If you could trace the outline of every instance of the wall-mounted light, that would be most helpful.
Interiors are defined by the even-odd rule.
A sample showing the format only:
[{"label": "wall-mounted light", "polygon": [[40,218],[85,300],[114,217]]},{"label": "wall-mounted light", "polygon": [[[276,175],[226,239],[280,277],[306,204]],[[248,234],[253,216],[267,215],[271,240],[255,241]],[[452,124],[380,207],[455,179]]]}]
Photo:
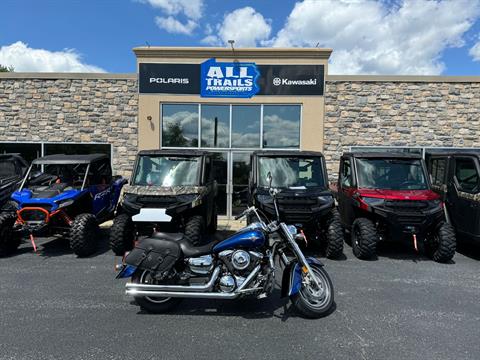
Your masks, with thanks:
[{"label": "wall-mounted light", "polygon": [[147,116],[147,120],[149,121],[151,130],[153,131],[155,127],[154,128],[154,124],[152,120],[152,116]]}]

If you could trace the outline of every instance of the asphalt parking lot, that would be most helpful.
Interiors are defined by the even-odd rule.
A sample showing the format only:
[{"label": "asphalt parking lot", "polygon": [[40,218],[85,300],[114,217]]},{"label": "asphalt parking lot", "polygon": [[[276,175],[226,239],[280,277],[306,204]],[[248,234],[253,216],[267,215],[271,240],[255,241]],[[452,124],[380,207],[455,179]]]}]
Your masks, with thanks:
[{"label": "asphalt parking lot", "polygon": [[334,282],[336,310],[327,317],[316,321],[299,318],[278,295],[278,291],[266,300],[246,299],[234,302],[193,300],[184,301],[173,313],[162,315],[143,314],[124,294],[124,280],[115,280],[113,254],[107,249],[104,238],[102,249],[92,257],[78,260],[69,250],[67,242],[62,239],[39,239],[39,253],[33,253],[30,244],[24,244],[16,255],[0,260],[0,359],[306,359],[480,359],[480,250],[473,246],[463,246],[452,264],[439,264],[417,256],[407,249],[398,246],[380,249],[378,261],[358,261],[347,245],[343,261],[324,260]]}]

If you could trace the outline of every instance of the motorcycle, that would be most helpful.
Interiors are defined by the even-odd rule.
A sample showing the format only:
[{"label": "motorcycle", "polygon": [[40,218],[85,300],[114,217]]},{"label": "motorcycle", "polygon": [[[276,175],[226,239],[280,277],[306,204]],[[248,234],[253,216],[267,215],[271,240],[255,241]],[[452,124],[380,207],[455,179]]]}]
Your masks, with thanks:
[{"label": "motorcycle", "polygon": [[258,220],[226,239],[219,242],[194,247],[180,234],[154,233],[154,235],[139,242],[131,252],[126,255],[117,278],[131,278],[131,282],[126,284],[126,294],[132,296],[143,310],[153,313],[164,313],[176,306],[183,298],[216,299],[234,300],[246,296],[255,296],[261,299],[271,294],[274,288],[276,264],[281,263],[284,267],[282,280],[281,297],[289,296],[294,307],[302,315],[309,318],[317,318],[327,315],[333,306],[334,296],[333,284],[322,263],[317,259],[304,256],[297,242],[304,240],[303,234],[298,232],[297,227],[280,222],[277,200],[278,189],[271,188],[271,176],[269,173],[270,192],[278,219],[267,223],[259,210],[252,206],[246,209],[237,219],[253,214]]}]

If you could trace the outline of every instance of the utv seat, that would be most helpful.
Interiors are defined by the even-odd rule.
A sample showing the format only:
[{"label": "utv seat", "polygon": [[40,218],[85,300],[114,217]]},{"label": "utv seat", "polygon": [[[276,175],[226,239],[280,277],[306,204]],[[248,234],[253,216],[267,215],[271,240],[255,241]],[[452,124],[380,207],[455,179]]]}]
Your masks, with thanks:
[{"label": "utv seat", "polygon": [[213,248],[217,242],[213,241],[205,245],[199,246],[194,246],[185,238],[184,234],[180,233],[173,233],[157,232],[152,235],[152,238],[165,240],[177,242],[185,258],[186,257],[197,257],[211,253]]}]

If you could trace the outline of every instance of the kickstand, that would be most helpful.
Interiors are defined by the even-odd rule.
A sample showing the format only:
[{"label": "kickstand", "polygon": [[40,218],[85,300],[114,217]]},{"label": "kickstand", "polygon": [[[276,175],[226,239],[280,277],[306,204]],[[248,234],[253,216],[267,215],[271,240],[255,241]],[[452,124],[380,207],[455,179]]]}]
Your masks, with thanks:
[{"label": "kickstand", "polygon": [[30,234],[29,236],[35,253],[36,251],[37,253],[37,248],[35,242],[33,234]]}]

